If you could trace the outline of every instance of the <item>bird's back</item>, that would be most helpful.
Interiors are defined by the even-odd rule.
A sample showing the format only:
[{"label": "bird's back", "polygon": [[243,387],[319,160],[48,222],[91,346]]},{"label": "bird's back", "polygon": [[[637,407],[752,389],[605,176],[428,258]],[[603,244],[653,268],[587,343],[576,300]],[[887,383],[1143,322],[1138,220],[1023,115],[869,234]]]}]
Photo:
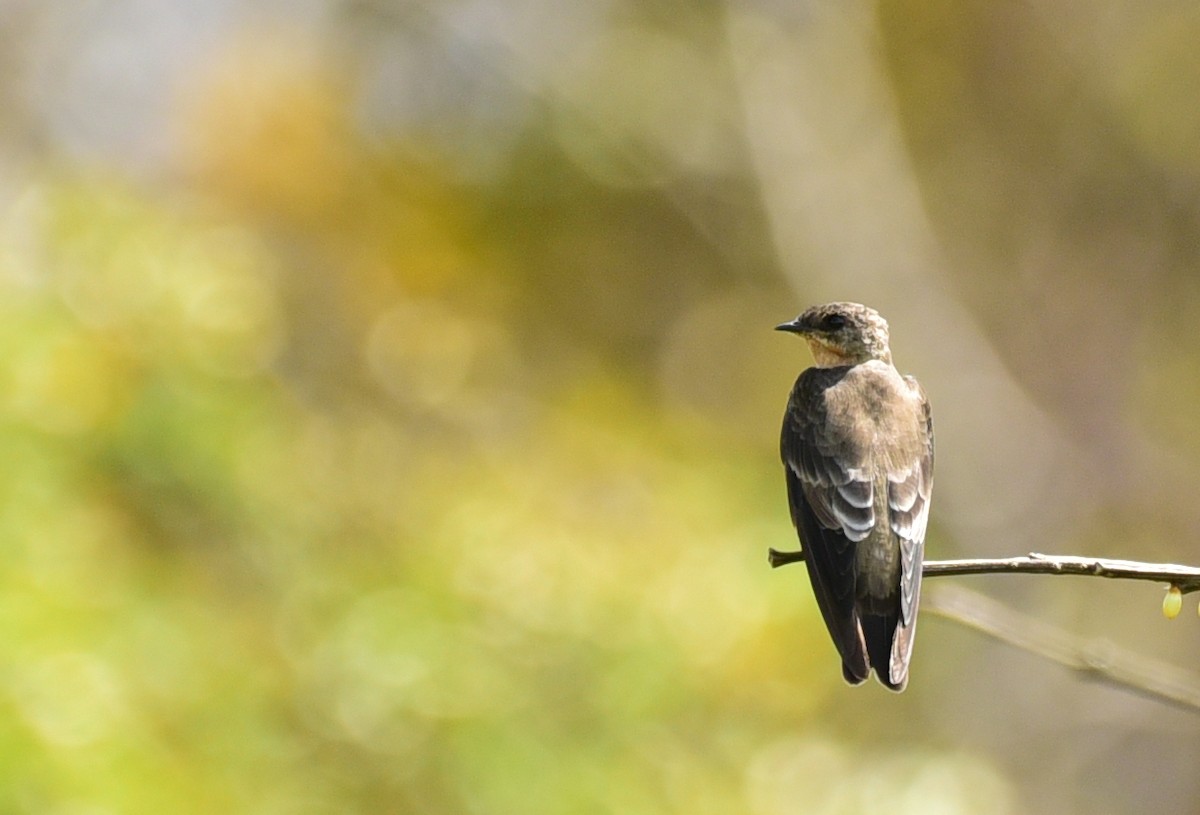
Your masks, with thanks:
[{"label": "bird's back", "polygon": [[806,369],[798,379],[790,397],[781,437],[781,452],[787,472],[789,500],[793,518],[804,545],[809,573],[825,621],[843,659],[844,674],[851,683],[865,680],[872,666],[886,686],[898,690],[904,686],[915,623],[924,534],[932,476],[932,429],[925,397],[914,381],[900,376],[890,363],[874,360],[854,366]]}]

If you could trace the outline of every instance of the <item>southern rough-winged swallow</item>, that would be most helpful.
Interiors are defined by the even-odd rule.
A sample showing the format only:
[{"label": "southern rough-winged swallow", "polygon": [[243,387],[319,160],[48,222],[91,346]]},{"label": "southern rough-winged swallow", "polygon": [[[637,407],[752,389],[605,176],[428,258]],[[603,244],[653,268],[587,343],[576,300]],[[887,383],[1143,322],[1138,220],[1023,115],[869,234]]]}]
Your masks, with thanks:
[{"label": "southern rough-winged swallow", "polygon": [[802,372],[791,391],[782,427],[781,447],[792,519],[800,537],[814,593],[828,629],[842,658],[844,678],[853,685],[866,681],[872,668],[883,685],[897,692],[906,686],[915,630],[933,474],[933,427],[927,398],[915,378],[899,374],[891,360],[887,322],[874,310],[854,302],[817,305],[776,329],[800,334],[807,340],[817,365]]}]

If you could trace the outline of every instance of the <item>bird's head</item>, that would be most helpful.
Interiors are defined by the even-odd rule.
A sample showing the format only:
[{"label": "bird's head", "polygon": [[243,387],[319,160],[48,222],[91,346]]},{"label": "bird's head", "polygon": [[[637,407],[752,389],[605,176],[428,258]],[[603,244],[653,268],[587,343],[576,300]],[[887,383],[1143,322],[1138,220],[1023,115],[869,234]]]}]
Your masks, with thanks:
[{"label": "bird's head", "polygon": [[837,302],[810,307],[795,319],[778,325],[775,329],[799,334],[807,340],[818,367],[834,367],[859,364],[873,359],[890,363],[888,324],[875,310],[857,303]]}]

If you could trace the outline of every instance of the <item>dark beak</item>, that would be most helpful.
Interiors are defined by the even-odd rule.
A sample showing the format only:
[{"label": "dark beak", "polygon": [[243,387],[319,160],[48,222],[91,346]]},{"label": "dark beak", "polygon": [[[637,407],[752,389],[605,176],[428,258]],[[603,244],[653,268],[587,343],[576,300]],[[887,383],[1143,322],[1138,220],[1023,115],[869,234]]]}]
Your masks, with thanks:
[{"label": "dark beak", "polygon": [[802,326],[798,318],[797,319],[782,323],[776,326],[774,330],[802,334],[807,333],[807,329]]}]

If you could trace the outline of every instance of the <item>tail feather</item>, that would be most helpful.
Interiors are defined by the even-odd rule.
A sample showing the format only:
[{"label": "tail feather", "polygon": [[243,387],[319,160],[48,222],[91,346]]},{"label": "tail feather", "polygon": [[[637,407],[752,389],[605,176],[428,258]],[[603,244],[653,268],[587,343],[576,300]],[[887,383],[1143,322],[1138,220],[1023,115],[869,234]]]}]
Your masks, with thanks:
[{"label": "tail feather", "polygon": [[866,650],[870,665],[874,670],[879,681],[889,689],[898,692],[904,690],[907,683],[907,663],[895,667],[899,670],[894,670],[892,665],[893,641],[899,621],[899,614],[878,615],[864,614],[859,618]]},{"label": "tail feather", "polygon": [[850,685],[858,685],[866,681],[869,677],[871,668],[861,626],[856,623],[855,627],[858,634],[857,638],[849,652],[843,656],[843,677]]}]

